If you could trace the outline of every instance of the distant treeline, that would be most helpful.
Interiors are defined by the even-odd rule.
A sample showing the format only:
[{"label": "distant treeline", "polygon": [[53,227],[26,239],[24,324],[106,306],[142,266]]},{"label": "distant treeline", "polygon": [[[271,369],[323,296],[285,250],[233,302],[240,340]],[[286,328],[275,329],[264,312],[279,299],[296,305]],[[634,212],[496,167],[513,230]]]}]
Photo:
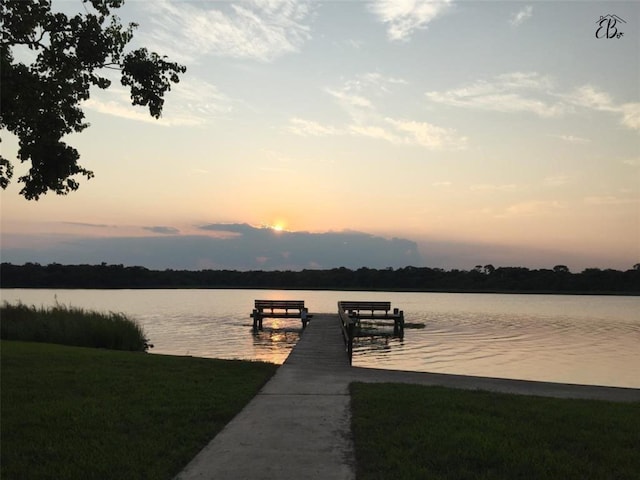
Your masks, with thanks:
[{"label": "distant treeline", "polygon": [[558,265],[551,269],[531,269],[520,267],[509,267],[477,266],[469,271],[414,267],[379,269],[361,268],[354,270],[339,268],[320,270],[287,271],[179,270],[150,270],[140,266],[128,267],[121,265],[71,265],[51,264],[46,266],[35,263],[20,265],[2,263],[0,269],[0,287],[7,288],[255,288],[282,289],[373,290],[438,291],[457,292],[520,292],[640,294],[640,263],[625,271],[591,268],[573,274],[566,266]]}]

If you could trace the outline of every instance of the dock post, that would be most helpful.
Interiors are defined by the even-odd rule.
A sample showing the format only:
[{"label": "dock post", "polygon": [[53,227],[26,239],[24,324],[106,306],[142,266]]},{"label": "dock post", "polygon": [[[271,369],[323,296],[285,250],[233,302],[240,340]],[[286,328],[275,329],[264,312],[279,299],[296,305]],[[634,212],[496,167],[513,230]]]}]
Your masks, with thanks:
[{"label": "dock post", "polygon": [[[404,312],[400,310],[397,314],[396,318],[394,320],[394,335],[402,337],[404,334]],[[397,308],[394,312],[395,315],[397,311]]]},{"label": "dock post", "polygon": [[262,318],[259,311],[256,309],[254,309],[252,314],[253,320],[253,332],[256,333],[258,332],[258,329],[262,329]]},{"label": "dock post", "polygon": [[349,360],[349,363],[351,366],[352,362],[353,350],[353,345],[354,333],[355,323],[350,319],[347,326],[348,340],[347,348]]}]

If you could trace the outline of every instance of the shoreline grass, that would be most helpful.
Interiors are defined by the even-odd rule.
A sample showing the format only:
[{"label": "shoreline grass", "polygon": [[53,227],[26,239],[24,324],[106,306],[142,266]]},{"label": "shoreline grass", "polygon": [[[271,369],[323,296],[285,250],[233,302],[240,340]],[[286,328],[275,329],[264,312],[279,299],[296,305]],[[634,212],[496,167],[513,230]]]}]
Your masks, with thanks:
[{"label": "shoreline grass", "polygon": [[0,326],[0,339],[50,343],[67,345],[133,351],[145,351],[152,346],[146,337],[143,329],[136,321],[121,313],[105,313],[57,304],[48,308],[25,305],[21,303],[11,304],[5,301],[0,308],[0,315],[2,319]]},{"label": "shoreline grass", "polygon": [[14,341],[1,341],[1,411],[0,432],[2,439],[0,476],[7,480],[55,479],[60,480],[91,479],[171,479],[249,402],[277,369],[277,365],[267,363],[137,354],[129,352]]},{"label": "shoreline grass", "polygon": [[352,427],[354,433],[358,480],[426,478],[440,480],[457,479],[606,479],[627,480],[637,479],[640,471],[640,403],[618,403],[590,400],[560,399],[410,385],[357,383],[351,385],[352,405]]}]

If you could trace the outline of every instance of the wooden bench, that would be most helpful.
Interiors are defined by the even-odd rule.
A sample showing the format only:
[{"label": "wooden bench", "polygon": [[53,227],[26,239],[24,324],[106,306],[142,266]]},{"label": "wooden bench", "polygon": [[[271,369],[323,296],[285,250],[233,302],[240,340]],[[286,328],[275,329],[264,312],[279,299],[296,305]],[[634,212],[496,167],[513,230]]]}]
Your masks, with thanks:
[{"label": "wooden bench", "polygon": [[377,301],[341,301],[338,306],[347,311],[353,311],[357,312],[364,311],[370,311],[372,315],[377,311],[384,311],[387,315],[391,307],[391,302]]},{"label": "wooden bench", "polygon": [[263,329],[263,318],[300,318],[304,328],[307,326],[308,320],[313,316],[308,313],[308,309],[304,305],[304,301],[294,300],[255,300],[253,312],[249,315],[253,318],[253,328],[254,332]]},{"label": "wooden bench", "polygon": [[359,326],[361,320],[364,319],[377,321],[378,320],[394,320],[394,334],[402,336],[404,331],[404,313],[395,308],[390,313],[391,307],[391,302],[375,301],[339,301],[338,307],[341,318],[345,315],[351,318],[356,327]]}]

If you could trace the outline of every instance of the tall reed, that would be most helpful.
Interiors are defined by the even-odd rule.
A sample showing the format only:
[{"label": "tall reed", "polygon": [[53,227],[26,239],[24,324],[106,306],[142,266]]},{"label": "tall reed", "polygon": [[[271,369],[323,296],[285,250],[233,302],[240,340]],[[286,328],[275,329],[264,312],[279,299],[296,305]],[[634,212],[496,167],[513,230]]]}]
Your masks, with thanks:
[{"label": "tall reed", "polygon": [[25,305],[21,303],[11,304],[5,301],[0,309],[0,339],[15,340],[61,344],[68,345],[132,351],[146,351],[151,347],[140,324],[121,313],[105,313],[58,304],[48,308]]}]

